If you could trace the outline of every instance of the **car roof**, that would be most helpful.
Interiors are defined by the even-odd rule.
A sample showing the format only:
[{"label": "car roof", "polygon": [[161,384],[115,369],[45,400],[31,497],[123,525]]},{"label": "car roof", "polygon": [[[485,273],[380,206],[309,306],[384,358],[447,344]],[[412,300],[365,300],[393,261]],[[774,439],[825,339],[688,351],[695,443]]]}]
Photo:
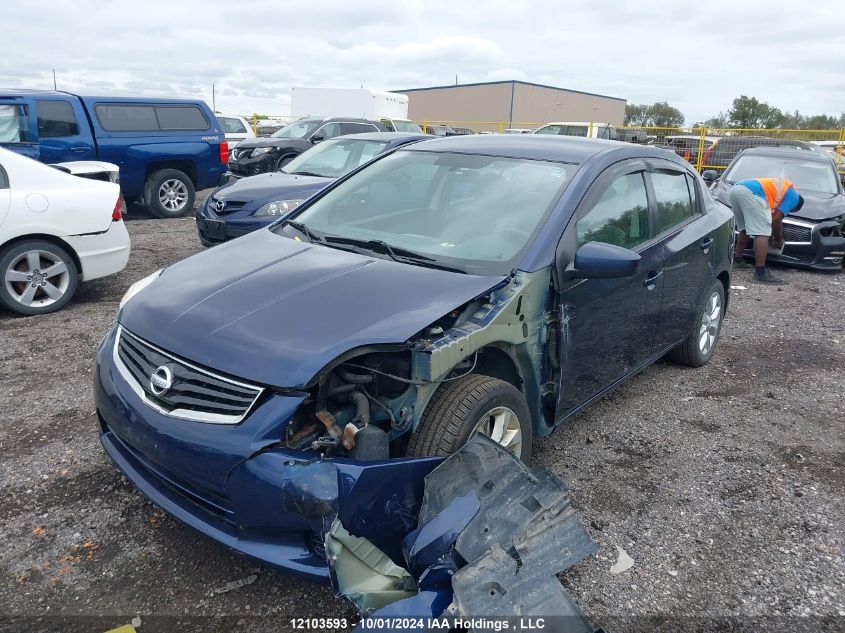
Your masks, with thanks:
[{"label": "car roof", "polygon": [[329,140],[348,139],[353,139],[367,141],[384,141],[389,142],[405,140],[423,140],[437,138],[432,135],[413,133],[391,132],[367,132],[363,133],[350,134],[336,137]]},{"label": "car roof", "polygon": [[196,105],[203,102],[202,99],[191,99],[160,97],[130,96],[125,95],[115,96],[108,96],[73,93],[64,91],[31,89],[0,89],[0,97],[24,97],[29,96],[42,97],[74,97],[93,101],[113,103],[181,105],[185,104]]},{"label": "car roof", "polygon": [[310,122],[355,122],[378,123],[378,121],[356,117],[330,117],[309,116],[303,117],[291,122],[291,123]]},{"label": "car roof", "polygon": [[638,156],[660,158],[684,163],[675,153],[655,147],[608,140],[567,136],[524,134],[490,134],[441,137],[416,143],[406,149],[410,151],[424,151],[449,152],[498,156],[579,164],[602,152],[634,150]]},{"label": "car roof", "polygon": [[745,156],[754,155],[793,158],[801,160],[808,160],[820,162],[826,162],[831,160],[828,154],[807,149],[783,146],[758,146],[743,151],[739,156]]}]

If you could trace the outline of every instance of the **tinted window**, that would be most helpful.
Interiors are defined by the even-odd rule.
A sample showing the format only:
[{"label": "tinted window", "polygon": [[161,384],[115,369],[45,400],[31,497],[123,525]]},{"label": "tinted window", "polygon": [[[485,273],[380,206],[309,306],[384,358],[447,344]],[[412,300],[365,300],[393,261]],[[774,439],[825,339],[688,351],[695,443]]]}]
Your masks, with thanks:
[{"label": "tinted window", "polygon": [[239,119],[232,117],[228,117],[216,116],[222,128],[225,133],[246,133],[247,130],[243,123]]},{"label": "tinted window", "polygon": [[342,124],[342,134],[350,134],[374,132],[379,132],[378,128],[370,124],[360,123],[354,123],[348,122]]},{"label": "tinted window", "polygon": [[651,176],[657,206],[658,218],[658,232],[662,232],[684,222],[694,215],[694,208],[686,176],[682,173],[676,172],[653,172]]},{"label": "tinted window", "polygon": [[158,117],[159,125],[162,130],[208,130],[209,124],[201,109],[195,106],[156,106],[156,113]]},{"label": "tinted window", "polygon": [[29,125],[27,107],[23,105],[4,105],[0,104],[0,142],[5,143],[13,143],[29,141],[27,134]]},{"label": "tinted window", "polygon": [[107,131],[158,131],[159,127],[154,108],[148,105],[96,105],[95,112],[98,120],[103,128]]},{"label": "tinted window", "polygon": [[610,184],[600,199],[576,224],[577,237],[579,246],[591,241],[601,242],[628,248],[633,248],[649,240],[651,236],[647,196],[642,173],[635,173],[619,177]]},{"label": "tinted window", "polygon": [[36,105],[38,134],[40,138],[51,138],[73,136],[78,135],[79,129],[71,104],[66,101],[53,101],[37,100]]},{"label": "tinted window", "polygon": [[273,133],[271,137],[278,138],[305,138],[311,134],[320,124],[321,120],[301,120],[289,124]]}]

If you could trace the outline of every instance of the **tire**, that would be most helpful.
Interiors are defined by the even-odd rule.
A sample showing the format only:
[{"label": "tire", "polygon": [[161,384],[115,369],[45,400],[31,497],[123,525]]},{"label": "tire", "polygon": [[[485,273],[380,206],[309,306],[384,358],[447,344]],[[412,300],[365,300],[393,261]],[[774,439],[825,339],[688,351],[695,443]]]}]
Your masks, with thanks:
[{"label": "tire", "polygon": [[292,154],[288,154],[280,157],[276,162],[275,167],[275,171],[280,171],[290,162],[297,156]]},{"label": "tire", "polygon": [[527,403],[521,392],[512,385],[502,380],[478,374],[473,374],[441,385],[435,392],[428,404],[417,428],[411,435],[406,452],[408,456],[446,456],[455,452],[463,446],[486,416],[498,409],[500,413],[495,416],[501,420],[509,417],[507,412],[515,415],[516,420],[510,419],[506,426],[518,425],[521,441],[519,446],[514,445],[511,449],[519,458],[526,462],[530,459],[533,434],[531,418]]},{"label": "tire", "polygon": [[68,303],[76,291],[79,280],[79,273],[74,260],[66,249],[51,242],[43,240],[25,240],[0,249],[0,304],[20,315],[29,316],[50,313],[58,310]]},{"label": "tire", "polygon": [[173,169],[163,169],[154,172],[148,176],[145,186],[145,196],[146,206],[153,215],[162,218],[174,218],[183,216],[194,208],[195,196],[195,188],[190,178],[183,172]]},{"label": "tire", "polygon": [[[668,356],[672,360],[680,364],[692,367],[701,367],[709,362],[716,348],[719,338],[724,315],[725,303],[724,285],[717,279],[709,288],[702,303],[697,312],[694,324],[687,339],[680,345],[669,352]],[[714,296],[718,302],[718,314],[714,316]],[[705,344],[705,335],[708,337]]]}]

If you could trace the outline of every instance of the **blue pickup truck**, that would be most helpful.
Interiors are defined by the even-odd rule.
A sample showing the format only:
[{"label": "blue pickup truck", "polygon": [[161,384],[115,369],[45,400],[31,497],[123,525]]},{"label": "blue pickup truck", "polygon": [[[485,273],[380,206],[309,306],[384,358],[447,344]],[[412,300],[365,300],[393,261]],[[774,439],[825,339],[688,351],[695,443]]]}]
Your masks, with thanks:
[{"label": "blue pickup truck", "polygon": [[120,185],[126,200],[140,200],[155,216],[176,218],[193,209],[196,190],[219,186],[227,180],[228,145],[224,133],[210,108],[202,100],[193,100],[81,96],[59,91],[0,90],[0,145],[45,163],[79,160],[100,160],[117,164],[120,169]]}]

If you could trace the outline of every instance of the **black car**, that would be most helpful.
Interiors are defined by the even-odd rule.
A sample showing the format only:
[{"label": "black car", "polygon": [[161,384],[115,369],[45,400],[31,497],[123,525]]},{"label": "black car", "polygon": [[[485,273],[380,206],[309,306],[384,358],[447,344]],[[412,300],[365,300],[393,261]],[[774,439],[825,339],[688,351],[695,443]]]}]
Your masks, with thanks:
[{"label": "black car", "polygon": [[[843,266],[843,255],[845,251],[845,193],[835,165],[829,154],[810,150],[775,147],[760,147],[746,150],[736,157],[721,177],[713,170],[704,171],[703,178],[710,183],[713,194],[721,202],[730,207],[728,192],[733,184],[743,179],[777,177],[789,179],[806,201],[799,211],[787,215],[783,221],[784,251],[779,255],[769,253],[768,260],[797,266],[823,270],[840,270]],[[745,257],[754,258],[750,243]]]},{"label": "black car", "polygon": [[228,166],[231,172],[237,176],[251,176],[263,173],[279,171],[294,158],[319,142],[343,135],[387,131],[381,122],[352,118],[325,118],[321,117],[300,119],[284,127],[266,138],[247,139],[241,142],[232,150]]},{"label": "black car", "polygon": [[[712,170],[721,171],[728,167],[737,155],[744,150],[756,147],[781,147],[817,151],[819,149],[811,143],[789,139],[747,135],[718,137],[712,144],[706,145],[702,158],[701,170]],[[694,154],[691,162],[696,163],[696,157]]]},{"label": "black car", "polygon": [[402,146],[432,137],[427,135],[390,132],[377,132],[345,136],[330,140],[313,147],[294,159],[280,171],[234,180],[214,191],[197,211],[196,220],[200,240],[204,245],[209,246],[243,235],[273,223],[315,193],[378,155]]}]

